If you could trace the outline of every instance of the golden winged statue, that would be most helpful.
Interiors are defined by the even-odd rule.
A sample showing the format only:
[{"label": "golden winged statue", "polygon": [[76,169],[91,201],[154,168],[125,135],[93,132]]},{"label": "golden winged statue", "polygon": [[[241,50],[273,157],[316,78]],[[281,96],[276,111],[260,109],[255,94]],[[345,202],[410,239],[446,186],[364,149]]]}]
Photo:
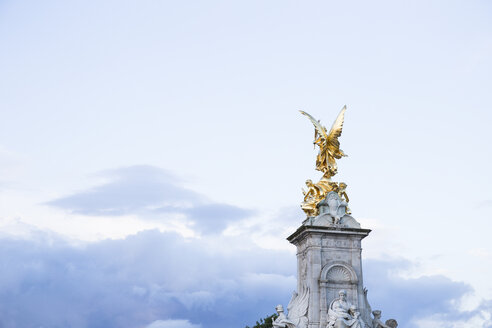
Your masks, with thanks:
[{"label": "golden winged statue", "polygon": [[322,124],[309,114],[303,111],[299,112],[309,118],[315,127],[315,131],[314,144],[319,146],[319,151],[316,162],[316,169],[322,172],[329,179],[337,173],[337,165],[335,159],[339,159],[346,155],[344,153],[340,148],[340,144],[338,139],[341,135],[344,121],[344,115],[346,110],[346,106],[344,106],[338,115],[329,132],[327,130]]},{"label": "golden winged statue", "polygon": [[[319,152],[316,161],[316,170],[323,172],[323,176],[319,182],[315,184],[310,180],[306,181],[307,191],[303,190],[304,196],[304,202],[300,205],[308,216],[314,216],[318,214],[317,204],[323,200],[330,191],[338,192],[340,197],[344,196],[348,200],[345,190],[346,184],[343,183],[339,184],[331,181],[331,177],[337,174],[338,170],[336,160],[348,155],[346,155],[340,148],[340,144],[338,139],[341,135],[344,121],[344,116],[346,109],[345,105],[338,115],[329,132],[321,123],[309,114],[303,111],[299,111],[304,115],[307,116],[315,127],[315,132],[313,144],[319,146]],[[343,184],[342,188],[339,187]]]}]

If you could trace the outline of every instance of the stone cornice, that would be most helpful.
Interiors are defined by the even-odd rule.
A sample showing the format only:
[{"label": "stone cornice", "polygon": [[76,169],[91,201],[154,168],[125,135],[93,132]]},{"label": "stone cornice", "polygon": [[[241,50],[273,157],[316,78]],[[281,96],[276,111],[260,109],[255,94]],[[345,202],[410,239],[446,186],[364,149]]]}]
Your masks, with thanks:
[{"label": "stone cornice", "polygon": [[349,235],[360,236],[362,239],[368,235],[371,231],[370,229],[343,228],[327,226],[312,226],[302,225],[292,234],[287,238],[288,242],[295,244],[298,240],[303,238],[307,234],[317,234],[324,235],[328,234],[335,235],[345,235],[345,236]]}]

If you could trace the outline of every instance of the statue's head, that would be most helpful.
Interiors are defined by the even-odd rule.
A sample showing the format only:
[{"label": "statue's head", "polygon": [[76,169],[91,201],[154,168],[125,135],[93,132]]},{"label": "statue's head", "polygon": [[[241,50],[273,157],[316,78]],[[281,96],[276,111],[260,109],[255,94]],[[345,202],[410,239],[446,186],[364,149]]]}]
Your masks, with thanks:
[{"label": "statue's head", "polygon": [[348,185],[343,182],[342,181],[339,185],[339,187],[340,191],[344,191],[347,187],[347,186]]},{"label": "statue's head", "polygon": [[275,308],[278,313],[280,313],[284,311],[283,308],[284,307],[280,304],[275,307],[277,308]]},{"label": "statue's head", "polygon": [[305,186],[311,187],[313,184],[312,180],[308,179],[309,180],[306,180],[305,184],[307,185]]},{"label": "statue's head", "polygon": [[347,294],[345,290],[340,290],[338,294],[339,294],[339,298],[344,301],[345,301],[345,300],[347,296]]},{"label": "statue's head", "polygon": [[373,314],[375,318],[380,318],[381,316],[381,311],[379,310],[375,310],[371,312],[373,313],[371,314]]},{"label": "statue's head", "polygon": [[333,191],[328,194],[327,199],[328,201],[333,200],[337,202],[341,199],[340,198],[337,193]]}]

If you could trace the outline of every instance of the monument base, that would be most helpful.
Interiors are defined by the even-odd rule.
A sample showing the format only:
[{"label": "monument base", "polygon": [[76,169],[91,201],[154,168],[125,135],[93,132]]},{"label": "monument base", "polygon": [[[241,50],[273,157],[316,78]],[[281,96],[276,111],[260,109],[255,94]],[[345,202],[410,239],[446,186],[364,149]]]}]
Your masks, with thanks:
[{"label": "monument base", "polygon": [[304,225],[286,239],[297,247],[297,267],[298,281],[297,290],[309,289],[309,304],[307,314],[309,328],[326,328],[329,321],[328,314],[330,303],[338,297],[341,290],[346,291],[347,301],[356,306],[364,322],[372,322],[371,310],[367,300],[363,282],[361,255],[361,240],[367,236],[371,230],[351,228],[339,228],[331,226],[316,226]]},{"label": "monument base", "polygon": [[367,298],[367,290],[364,286],[363,281],[361,253],[362,253],[361,242],[372,230],[362,229],[359,223],[351,216],[347,214],[346,203],[334,192],[330,192],[326,198],[318,204],[319,215],[308,217],[296,231],[286,239],[297,247],[297,290],[294,294],[288,306],[288,315],[283,314],[283,309],[278,306],[279,317],[273,323],[274,328],[392,328],[397,326],[397,321],[392,319],[383,324],[381,320],[381,310],[372,311]]}]

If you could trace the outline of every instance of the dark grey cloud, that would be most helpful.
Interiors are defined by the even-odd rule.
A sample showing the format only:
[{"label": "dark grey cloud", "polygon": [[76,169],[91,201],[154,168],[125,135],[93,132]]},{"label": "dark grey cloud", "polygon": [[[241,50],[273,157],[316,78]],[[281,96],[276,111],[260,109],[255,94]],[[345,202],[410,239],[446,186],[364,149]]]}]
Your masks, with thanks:
[{"label": "dark grey cloud", "polygon": [[203,328],[242,327],[273,311],[274,305],[280,301],[287,302],[296,282],[292,276],[295,266],[295,257],[284,252],[259,250],[247,241],[238,242],[237,238],[223,240],[223,245],[229,245],[222,251],[220,245],[214,247],[202,240],[186,240],[176,234],[146,231],[122,240],[108,240],[92,244],[82,248],[72,247],[57,239],[47,243],[46,238],[33,241],[0,239],[0,266],[2,270],[0,277],[0,327],[142,327],[158,320],[187,320],[193,324],[201,324]]},{"label": "dark grey cloud", "polygon": [[[102,327],[109,328],[144,327],[152,323],[163,326],[175,322],[188,325],[199,325],[203,328],[242,327],[253,324],[258,319],[274,312],[274,306],[280,303],[286,305],[295,286],[296,256],[286,252],[261,249],[253,245],[247,238],[215,236],[189,240],[175,234],[156,231],[145,231],[121,240],[107,240],[90,244],[84,247],[72,247],[51,234],[33,233],[33,240],[16,240],[0,237],[0,327]],[[491,311],[490,302],[471,312],[458,312],[452,303],[471,290],[466,284],[455,282],[443,276],[432,276],[415,279],[404,279],[392,274],[395,270],[407,269],[411,263],[402,260],[392,261],[364,261],[365,280],[372,308],[383,310],[384,318],[395,317],[402,327],[416,327],[414,319],[436,314],[449,321],[473,317],[479,310]]]},{"label": "dark grey cloud", "polygon": [[456,282],[444,276],[438,275],[409,279],[405,279],[394,273],[410,268],[412,264],[407,260],[387,260],[389,261],[371,260],[364,261],[364,275],[365,283],[369,291],[368,297],[372,308],[382,310],[384,318],[394,318],[401,323],[403,327],[417,327],[414,322],[417,319],[436,314],[445,314],[449,319],[455,314],[461,318],[474,316],[474,313],[458,312],[454,305],[464,295],[473,291],[470,286],[462,282]]},{"label": "dark grey cloud", "polygon": [[54,200],[46,204],[82,215],[94,215],[119,216],[127,214],[136,214],[145,219],[166,219],[165,213],[174,213],[183,214],[196,230],[203,233],[214,233],[222,231],[229,222],[251,216],[254,211],[230,205],[211,202],[201,195],[182,186],[182,182],[169,172],[155,167],[142,165],[105,171],[99,174],[109,180],[109,182],[81,192]]}]

